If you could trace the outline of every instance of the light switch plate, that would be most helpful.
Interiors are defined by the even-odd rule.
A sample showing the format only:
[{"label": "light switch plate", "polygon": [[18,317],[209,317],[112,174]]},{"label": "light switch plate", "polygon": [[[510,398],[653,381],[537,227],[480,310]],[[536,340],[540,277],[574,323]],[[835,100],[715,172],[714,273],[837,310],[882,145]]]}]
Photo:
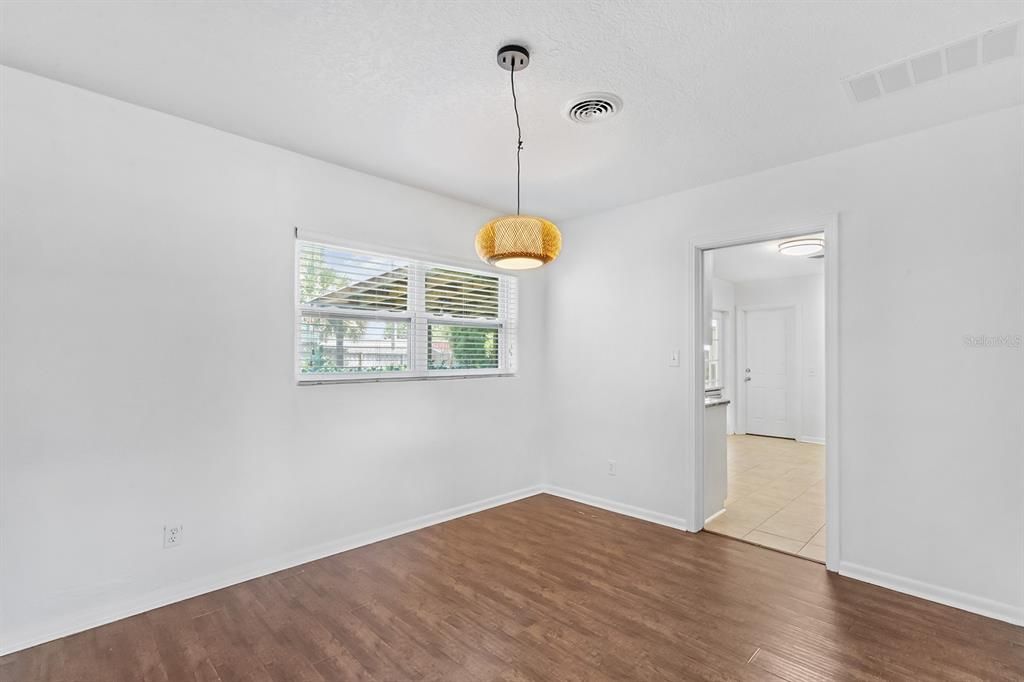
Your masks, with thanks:
[{"label": "light switch plate", "polygon": [[680,366],[680,351],[677,349],[670,351],[669,358],[669,366],[674,367]]}]

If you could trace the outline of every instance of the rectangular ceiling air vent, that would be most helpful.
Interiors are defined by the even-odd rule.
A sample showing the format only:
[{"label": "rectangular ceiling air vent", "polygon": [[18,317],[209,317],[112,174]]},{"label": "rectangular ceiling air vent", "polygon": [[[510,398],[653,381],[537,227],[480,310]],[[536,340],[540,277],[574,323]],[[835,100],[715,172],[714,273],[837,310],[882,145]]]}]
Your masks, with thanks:
[{"label": "rectangular ceiling air vent", "polygon": [[1022,53],[1020,20],[974,35],[844,79],[844,86],[854,102],[860,103],[869,101],[956,73],[962,72],[1006,58],[1018,56]]}]

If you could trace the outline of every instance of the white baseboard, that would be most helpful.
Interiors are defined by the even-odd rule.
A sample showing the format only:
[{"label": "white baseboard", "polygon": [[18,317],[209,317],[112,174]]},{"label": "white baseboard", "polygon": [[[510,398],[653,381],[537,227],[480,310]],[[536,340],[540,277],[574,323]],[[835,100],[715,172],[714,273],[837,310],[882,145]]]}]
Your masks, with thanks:
[{"label": "white baseboard", "polygon": [[682,530],[689,531],[689,527],[685,519],[646,509],[578,492],[555,486],[546,486],[542,491],[556,496],[639,519]]},{"label": "white baseboard", "polygon": [[799,442],[822,445],[826,444],[824,437],[804,436],[799,436],[795,439]]},{"label": "white baseboard", "polygon": [[[876,570],[848,562],[840,562],[839,573],[847,577],[973,613],[1024,626],[1024,609],[1007,604]],[[685,519],[554,486],[545,486],[543,492],[625,515],[682,530],[690,530]]]},{"label": "white baseboard", "polygon": [[716,518],[723,514],[727,511],[724,507],[705,519],[705,526]]},{"label": "white baseboard", "polygon": [[[546,493],[635,518],[685,531],[690,530],[687,521],[682,518],[554,486],[538,485],[451,508],[388,526],[320,544],[150,592],[142,596],[86,612],[74,614],[42,626],[4,634],[0,649],[1,656],[183,600],[332,555],[542,493]],[[992,600],[880,571],[849,562],[841,562],[838,570],[841,575],[956,608],[1015,624],[1024,626],[1024,609]]]},{"label": "white baseboard", "polygon": [[46,624],[21,631],[5,632],[0,640],[0,655],[4,655],[128,617],[302,564],[508,503],[544,492],[543,486],[538,485],[432,513],[385,527],[360,533],[233,568],[228,570],[152,591],[141,596],[80,613],[72,614]]},{"label": "white baseboard", "polygon": [[839,574],[851,578],[948,606],[1018,625],[1024,626],[1024,609],[982,597],[888,573],[849,562],[840,562]]}]

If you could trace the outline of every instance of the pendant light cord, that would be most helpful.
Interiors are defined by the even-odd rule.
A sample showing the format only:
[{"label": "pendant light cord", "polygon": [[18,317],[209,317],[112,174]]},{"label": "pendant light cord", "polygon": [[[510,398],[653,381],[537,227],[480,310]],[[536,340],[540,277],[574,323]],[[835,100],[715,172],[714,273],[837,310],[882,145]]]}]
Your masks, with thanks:
[{"label": "pendant light cord", "polygon": [[516,155],[517,166],[516,179],[516,214],[520,215],[520,194],[521,162],[520,158],[523,145],[522,132],[518,110],[514,79],[515,67],[513,62],[513,67],[510,71],[511,86],[515,116],[518,135]]}]

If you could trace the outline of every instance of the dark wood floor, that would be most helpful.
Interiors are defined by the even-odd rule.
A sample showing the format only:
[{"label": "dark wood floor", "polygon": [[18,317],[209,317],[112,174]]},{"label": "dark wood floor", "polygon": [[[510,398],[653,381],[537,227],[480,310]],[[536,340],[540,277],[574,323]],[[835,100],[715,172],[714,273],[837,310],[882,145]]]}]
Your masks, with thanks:
[{"label": "dark wood floor", "polygon": [[541,495],[241,584],[1,658],[0,678],[6,682],[53,681],[114,682],[124,680],[168,681],[375,680],[837,680],[1024,679],[1024,629],[826,573],[819,564],[706,533],[692,535],[549,496]]}]

